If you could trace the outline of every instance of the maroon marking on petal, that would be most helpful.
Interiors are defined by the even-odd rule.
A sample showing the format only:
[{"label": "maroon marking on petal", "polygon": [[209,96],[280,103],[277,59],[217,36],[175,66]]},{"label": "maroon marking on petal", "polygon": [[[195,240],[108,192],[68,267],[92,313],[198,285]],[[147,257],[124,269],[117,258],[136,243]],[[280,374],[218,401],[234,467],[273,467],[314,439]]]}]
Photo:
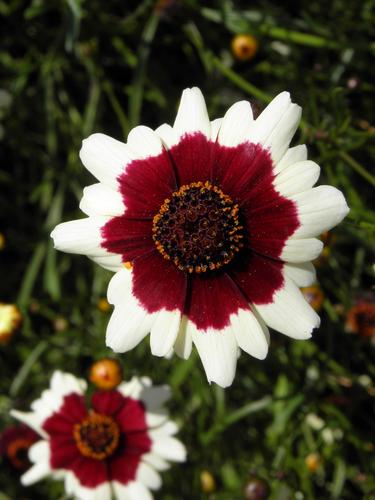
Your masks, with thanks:
[{"label": "maroon marking on petal", "polygon": [[17,440],[22,439],[30,441],[30,444],[37,441],[41,439],[39,435],[29,427],[23,424],[15,426],[11,426],[4,429],[0,436],[0,455],[5,454],[9,445],[13,442]]},{"label": "maroon marking on petal", "polygon": [[143,254],[155,249],[154,243],[152,239],[152,220],[133,219],[127,215],[112,218],[101,228],[101,232],[103,239],[101,245],[110,252],[122,255],[122,262],[131,261]]},{"label": "maroon marking on petal", "polygon": [[126,211],[144,217],[153,217],[160,207],[163,202],[172,192],[176,190],[177,185],[174,170],[167,152],[164,148],[162,153],[156,156],[140,160],[134,160],[126,167],[126,171],[118,177],[119,189],[121,193],[126,207]]},{"label": "maroon marking on petal", "polygon": [[220,330],[229,325],[230,315],[237,312],[240,309],[248,309],[249,307],[247,302],[238,288],[227,274],[218,272],[217,274],[209,276],[203,275],[192,275],[190,278],[190,287],[184,312],[192,322],[196,325],[198,329],[205,330],[212,328]]},{"label": "maroon marking on petal", "polygon": [[73,433],[70,437],[66,436],[62,436],[54,435],[50,437],[49,443],[51,456],[50,459],[50,464],[52,469],[67,469],[71,470],[72,465],[75,460],[79,459],[83,455],[81,455],[73,438]]},{"label": "maroon marking on petal", "polygon": [[125,401],[120,413],[116,417],[116,421],[120,428],[125,434],[126,436],[131,433],[147,430],[147,425],[145,412],[145,408],[142,402],[131,398],[124,398],[124,402]]},{"label": "maroon marking on petal", "polygon": [[271,303],[275,292],[281,288],[284,284],[283,269],[283,263],[279,261],[275,261],[248,251],[243,253],[241,261],[236,263],[236,266],[232,266],[230,272],[235,282],[244,294],[248,301],[257,305]]},{"label": "maroon marking on petal", "polygon": [[110,480],[117,481],[122,484],[126,484],[136,478],[138,468],[140,463],[141,455],[135,454],[124,453],[120,454],[114,455],[108,463],[108,472]]},{"label": "maroon marking on petal", "polygon": [[126,441],[126,449],[128,454],[133,454],[137,455],[137,454],[141,455],[150,451],[152,444],[152,442],[147,432],[143,431],[133,432],[128,434]]},{"label": "maroon marking on petal", "polygon": [[169,311],[178,309],[182,312],[185,299],[187,278],[185,274],[179,270],[175,265],[162,257],[155,248],[155,251],[136,259],[133,266],[133,293],[145,309],[150,313],[156,312],[163,308]]},{"label": "maroon marking on petal", "polygon": [[179,187],[193,182],[210,180],[211,166],[211,158],[213,141],[208,141],[205,135],[199,132],[186,134],[181,138],[180,142],[169,150],[169,154],[172,160],[175,169]]},{"label": "maroon marking on petal", "polygon": [[69,468],[74,474],[78,480],[81,485],[87,488],[95,488],[109,480],[107,466],[107,462],[88,458],[81,456],[73,462]]},{"label": "maroon marking on petal", "polygon": [[127,399],[119,392],[115,390],[109,391],[97,391],[93,394],[92,399],[92,407],[96,412],[100,414],[104,414],[112,417],[117,418],[116,416],[122,409]]},{"label": "maroon marking on petal", "polygon": [[81,394],[73,393],[64,397],[61,407],[48,418],[45,421],[42,428],[47,432],[52,434],[59,431],[62,432],[67,432],[70,427],[75,423],[84,419],[87,414],[87,410],[85,406],[84,398]]}]

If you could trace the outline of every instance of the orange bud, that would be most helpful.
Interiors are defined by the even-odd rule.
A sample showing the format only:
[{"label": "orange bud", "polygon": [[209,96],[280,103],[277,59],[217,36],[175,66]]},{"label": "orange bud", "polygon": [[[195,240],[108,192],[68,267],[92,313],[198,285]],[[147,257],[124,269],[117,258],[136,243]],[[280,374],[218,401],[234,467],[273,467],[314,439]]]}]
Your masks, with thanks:
[{"label": "orange bud", "polygon": [[241,61],[246,61],[252,59],[255,55],[258,49],[258,42],[252,35],[240,34],[235,36],[232,40],[231,45],[232,52],[235,58]]},{"label": "orange bud", "polygon": [[305,463],[307,468],[311,473],[315,473],[321,465],[322,463],[321,457],[318,453],[314,452],[316,453],[311,453],[305,457]]},{"label": "orange bud", "polygon": [[319,311],[321,309],[324,299],[324,294],[320,286],[316,285],[300,288],[304,296],[307,301],[315,311]]},{"label": "orange bud", "polygon": [[5,344],[9,342],[15,332],[20,326],[22,322],[22,316],[19,310],[16,305],[12,304],[8,304],[0,303],[0,343]]},{"label": "orange bud", "polygon": [[106,313],[110,311],[111,310],[111,306],[105,297],[98,300],[97,307],[101,312]]},{"label": "orange bud", "polygon": [[119,362],[113,359],[105,358],[99,360],[92,364],[89,377],[91,382],[95,385],[100,389],[105,390],[109,390],[113,389],[119,385],[122,379],[122,373],[121,368]]}]

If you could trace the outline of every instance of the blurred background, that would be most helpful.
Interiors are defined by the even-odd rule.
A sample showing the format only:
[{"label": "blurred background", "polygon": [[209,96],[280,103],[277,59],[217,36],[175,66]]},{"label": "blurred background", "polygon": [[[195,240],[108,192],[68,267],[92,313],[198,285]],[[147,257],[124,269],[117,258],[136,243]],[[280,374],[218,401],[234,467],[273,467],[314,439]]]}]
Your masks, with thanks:
[{"label": "blurred background", "polygon": [[[163,500],[201,498],[222,499],[375,499],[374,409],[375,395],[375,323],[374,276],[375,252],[374,169],[369,157],[374,153],[374,0],[352,2],[348,0],[254,1],[143,0],[122,2],[118,0],[8,0],[0,1],[1,34],[0,43],[0,300],[0,432],[14,424],[9,416],[9,408],[25,409],[47,387],[51,373],[58,368],[87,379],[93,362],[109,356],[120,363],[124,379],[136,375],[152,375],[155,383],[169,383],[172,387],[171,414],[181,427],[180,438],[188,446],[188,462],[163,474],[163,488],[155,497]],[[293,341],[273,332],[269,356],[262,362],[242,354],[233,386],[226,390],[209,385],[195,352],[188,361],[152,358],[147,340],[129,354],[116,355],[105,348],[104,336],[111,309],[104,297],[111,274],[85,258],[55,252],[48,234],[58,222],[82,217],[77,207],[83,187],[94,182],[77,157],[82,139],[94,132],[103,132],[123,141],[139,122],[154,127],[164,122],[173,122],[182,89],[195,84],[203,90],[212,119],[221,116],[236,100],[249,99],[256,115],[279,91],[290,90],[293,100],[303,106],[303,120],[294,143],[307,143],[310,158],[322,166],[321,183],[333,184],[343,190],[352,212],[336,230],[322,236],[327,246],[316,264],[319,283],[303,292],[322,317],[322,325],[311,341]],[[0,499],[66,499],[62,483],[46,481],[29,488],[22,488],[18,477],[28,462],[18,461],[1,445]]]}]

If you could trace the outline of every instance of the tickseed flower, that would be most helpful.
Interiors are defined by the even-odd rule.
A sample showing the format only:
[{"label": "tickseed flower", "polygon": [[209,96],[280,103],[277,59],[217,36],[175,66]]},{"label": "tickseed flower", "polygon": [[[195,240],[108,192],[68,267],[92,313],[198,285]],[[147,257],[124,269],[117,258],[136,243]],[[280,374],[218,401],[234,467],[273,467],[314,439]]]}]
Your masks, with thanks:
[{"label": "tickseed flower", "polygon": [[6,428],[0,435],[0,455],[7,459],[13,466],[15,468],[22,471],[27,469],[31,465],[27,454],[29,449],[36,441],[40,440],[40,436],[29,427],[23,424],[18,426],[11,426]]},{"label": "tickseed flower", "polygon": [[346,322],[346,328],[351,332],[362,336],[369,337],[375,337],[375,303],[367,302],[359,302],[348,311]]},{"label": "tickseed flower", "polygon": [[256,39],[252,35],[244,34],[241,34],[234,36],[231,42],[231,47],[234,57],[240,61],[244,61],[252,59],[255,55],[258,49],[258,43]]},{"label": "tickseed flower", "polygon": [[99,360],[92,364],[90,371],[90,381],[100,389],[105,390],[109,390],[113,389],[121,383],[122,377],[122,373],[121,368],[119,362],[113,359],[105,358]]},{"label": "tickseed flower", "polygon": [[323,245],[315,236],[339,223],[349,211],[342,193],[330,185],[312,188],[319,176],[319,165],[307,160],[306,146],[288,147],[299,122],[301,111],[286,91],[277,96],[254,121],[249,101],[241,101],[233,105],[222,118],[210,122],[203,96],[198,88],[184,90],[173,128],[165,123],[154,131],[142,125],[131,130],[126,145],[103,134],[94,134],[84,141],[80,154],[81,161],[101,182],[85,188],[80,207],[89,217],[57,225],[52,234],[56,248],[72,253],[85,254],[104,267],[116,272],[108,287],[108,301],[115,306],[107,330],[107,345],[118,353],[133,349],[150,331],[151,352],[156,356],[166,356],[172,349],[183,358],[188,358],[194,343],[202,360],[208,379],[224,387],[231,384],[235,374],[238,346],[260,360],[266,357],[269,340],[267,325],[293,338],[306,339],[319,324],[319,317],[304,299],[298,287],[311,285],[315,279],[314,267],[309,261],[318,257]]},{"label": "tickseed flower", "polygon": [[186,453],[183,444],[173,436],[177,431],[177,426],[170,420],[163,406],[170,394],[167,386],[153,387],[149,378],[134,378],[128,383],[122,383],[115,391],[97,391],[92,394],[90,408],[86,407],[86,383],[70,374],[57,371],[52,376],[50,388],[42,393],[41,398],[32,403],[30,414],[13,410],[11,415],[37,430],[42,439],[30,448],[29,457],[33,465],[21,478],[23,485],[29,485],[47,476],[57,479],[64,479],[67,494],[83,500],[110,500],[112,491],[115,499],[144,500],[153,499],[149,489],[154,490],[161,488],[161,478],[159,472],[169,467],[168,461],[184,461]]},{"label": "tickseed flower", "polygon": [[12,304],[8,304],[0,303],[0,344],[8,343],[16,331],[20,326],[22,322],[22,316],[19,310],[16,305]]}]

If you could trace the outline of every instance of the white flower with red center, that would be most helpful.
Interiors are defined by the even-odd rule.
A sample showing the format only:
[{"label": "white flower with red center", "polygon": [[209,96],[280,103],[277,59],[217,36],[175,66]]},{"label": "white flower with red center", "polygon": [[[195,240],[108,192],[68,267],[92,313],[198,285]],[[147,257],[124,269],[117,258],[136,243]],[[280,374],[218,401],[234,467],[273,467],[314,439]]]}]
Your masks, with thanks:
[{"label": "white flower with red center", "polygon": [[168,419],[168,414],[163,405],[170,395],[168,386],[153,386],[148,378],[134,378],[128,383],[122,383],[115,390],[94,392],[89,406],[86,399],[86,383],[70,374],[57,371],[52,376],[50,388],[42,393],[42,397],[31,404],[32,412],[26,413],[13,410],[12,415],[37,431],[42,439],[30,448],[29,457],[33,465],[21,478],[23,484],[28,485],[48,476],[58,479],[64,479],[67,494],[82,500],[109,500],[113,497],[117,499],[138,500],[153,499],[149,489],[156,490],[162,485],[159,472],[167,469],[170,461],[183,462],[186,456],[185,447],[174,436],[178,427]]},{"label": "white flower with red center", "polygon": [[85,188],[80,207],[89,218],[59,224],[52,233],[56,248],[68,252],[85,254],[104,267],[116,272],[109,285],[108,299],[115,307],[107,329],[107,345],[118,353],[133,349],[149,332],[152,354],[163,357],[172,350],[185,359],[189,357],[193,342],[197,348],[209,380],[226,387],[234,380],[238,347],[259,359],[264,359],[268,351],[269,337],[267,326],[296,339],[307,339],[319,324],[319,317],[304,299],[298,287],[310,285],[316,277],[311,262],[320,254],[323,244],[316,236],[338,224],[349,211],[342,193],[331,186],[313,187],[319,177],[320,167],[308,159],[305,145],[288,148],[300,120],[301,108],[292,102],[287,91],[278,95],[254,121],[250,103],[243,101],[234,104],[222,118],[210,122],[204,99],[198,88],[184,90],[173,128],[165,123],[154,131],[144,126],[133,128],[125,144],[101,134],[94,134],[83,142],[80,157],[86,168],[101,182]]}]

